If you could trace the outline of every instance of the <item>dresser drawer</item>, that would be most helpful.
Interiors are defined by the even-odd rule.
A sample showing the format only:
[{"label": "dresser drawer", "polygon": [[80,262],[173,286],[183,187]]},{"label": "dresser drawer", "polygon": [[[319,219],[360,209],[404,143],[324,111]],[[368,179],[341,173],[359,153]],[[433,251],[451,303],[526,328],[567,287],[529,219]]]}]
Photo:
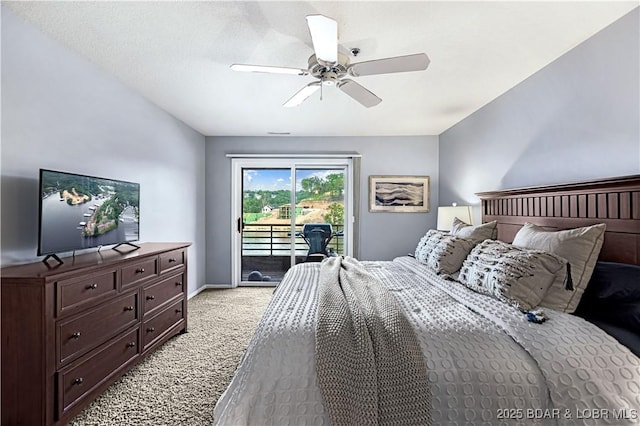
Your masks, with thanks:
[{"label": "dresser drawer", "polygon": [[122,285],[123,289],[127,287],[158,275],[158,266],[157,257],[152,257],[145,260],[126,266],[122,268]]},{"label": "dresser drawer", "polygon": [[184,290],[184,274],[177,274],[152,285],[144,286],[142,300],[143,308],[143,315],[147,315],[155,309],[160,307],[164,304],[177,296],[183,294]]},{"label": "dresser drawer", "polygon": [[58,347],[58,365],[64,364],[81,356],[85,353],[103,343],[116,334],[135,324],[139,320],[137,297],[137,293],[131,293],[95,308],[84,314],[62,321],[58,321],[56,326]]},{"label": "dresser drawer", "polygon": [[160,273],[164,273],[171,270],[181,267],[185,264],[186,256],[186,249],[180,249],[160,254]]},{"label": "dresser drawer", "polygon": [[80,403],[82,398],[107,380],[125,364],[132,360],[140,353],[138,327],[122,336],[115,339],[80,363],[58,373],[58,417],[78,403]]},{"label": "dresser drawer", "polygon": [[98,302],[101,299],[113,295],[117,292],[117,270],[113,269],[102,273],[71,279],[58,281],[56,284],[56,312],[58,316]]},{"label": "dresser drawer", "polygon": [[156,315],[143,323],[142,331],[143,349],[144,351],[157,340],[163,336],[165,332],[184,318],[184,299],[181,299]]}]

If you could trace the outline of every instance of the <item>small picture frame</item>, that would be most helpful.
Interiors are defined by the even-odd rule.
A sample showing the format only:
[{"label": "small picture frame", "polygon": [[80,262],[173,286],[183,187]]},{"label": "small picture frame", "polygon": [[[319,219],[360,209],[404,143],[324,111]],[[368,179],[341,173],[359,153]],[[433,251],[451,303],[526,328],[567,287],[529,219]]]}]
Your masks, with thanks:
[{"label": "small picture frame", "polygon": [[369,212],[429,212],[429,176],[393,176],[371,175],[369,178]]}]

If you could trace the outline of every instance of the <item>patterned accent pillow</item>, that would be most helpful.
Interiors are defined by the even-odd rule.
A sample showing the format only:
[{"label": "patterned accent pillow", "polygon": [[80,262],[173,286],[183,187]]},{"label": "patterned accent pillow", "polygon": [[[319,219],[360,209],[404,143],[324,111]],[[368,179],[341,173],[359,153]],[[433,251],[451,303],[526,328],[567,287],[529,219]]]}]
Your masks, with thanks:
[{"label": "patterned accent pillow", "polygon": [[553,285],[541,303],[542,306],[569,313],[573,313],[577,307],[584,291],[588,284],[603,243],[606,225],[602,224],[559,231],[549,231],[530,223],[526,223],[518,232],[514,238],[513,245],[532,249],[543,250],[564,258],[569,262],[572,286],[569,290],[563,285]]},{"label": "patterned accent pillow", "polygon": [[459,270],[464,260],[472,249],[474,245],[473,241],[458,237],[436,230],[430,230],[420,241],[416,249],[415,258],[440,274],[452,274]]},{"label": "patterned accent pillow", "polygon": [[475,241],[477,243],[481,242],[487,239],[497,239],[497,221],[494,221],[473,226],[466,223],[456,217],[452,223],[451,234],[457,236]]},{"label": "patterned accent pillow", "polygon": [[474,291],[494,297],[502,301],[513,304],[523,310],[530,310],[539,305],[549,288],[556,283],[561,285],[565,282],[567,261],[555,255],[538,250],[532,250],[521,248],[496,240],[485,240],[474,248],[464,262],[461,268],[458,280],[464,285]]},{"label": "patterned accent pillow", "polygon": [[415,250],[414,257],[421,262],[424,263],[424,259],[426,258],[427,253],[425,247],[425,246],[431,235],[432,230],[430,230],[420,239],[417,245]]}]

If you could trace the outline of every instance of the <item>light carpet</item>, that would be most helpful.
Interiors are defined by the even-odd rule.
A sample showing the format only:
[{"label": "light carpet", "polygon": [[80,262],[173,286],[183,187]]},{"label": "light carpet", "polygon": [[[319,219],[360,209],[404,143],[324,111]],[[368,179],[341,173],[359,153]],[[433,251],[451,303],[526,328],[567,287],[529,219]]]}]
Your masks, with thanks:
[{"label": "light carpet", "polygon": [[142,425],[165,426],[175,425],[186,426],[210,425],[213,420],[213,410],[217,401],[228,385],[255,329],[275,289],[266,287],[247,287],[235,289],[205,290],[188,301],[188,333],[176,336],[146,358],[114,384],[68,424],[74,426],[113,426]]}]

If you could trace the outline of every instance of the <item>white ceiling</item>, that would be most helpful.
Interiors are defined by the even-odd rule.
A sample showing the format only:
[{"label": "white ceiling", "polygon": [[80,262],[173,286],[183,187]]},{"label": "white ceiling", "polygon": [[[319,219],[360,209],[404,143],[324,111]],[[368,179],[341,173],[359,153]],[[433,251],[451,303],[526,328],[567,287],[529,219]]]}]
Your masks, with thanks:
[{"label": "white ceiling", "polygon": [[[427,1],[309,1],[107,2],[1,2],[7,7],[42,31],[85,57],[200,133],[209,136],[265,135],[273,131],[302,136],[438,135],[639,5],[637,0],[624,2],[530,1],[491,2]],[[324,88],[322,101],[318,92],[297,108],[283,108],[283,103],[314,78],[306,76],[241,73],[230,70],[229,64],[240,63],[306,68],[308,57],[314,52],[304,16],[320,13],[338,20],[339,42],[346,48],[360,47],[361,52],[352,62],[425,52],[432,62],[426,71],[361,77],[354,79],[384,100],[380,105],[367,109],[334,87]]]}]

